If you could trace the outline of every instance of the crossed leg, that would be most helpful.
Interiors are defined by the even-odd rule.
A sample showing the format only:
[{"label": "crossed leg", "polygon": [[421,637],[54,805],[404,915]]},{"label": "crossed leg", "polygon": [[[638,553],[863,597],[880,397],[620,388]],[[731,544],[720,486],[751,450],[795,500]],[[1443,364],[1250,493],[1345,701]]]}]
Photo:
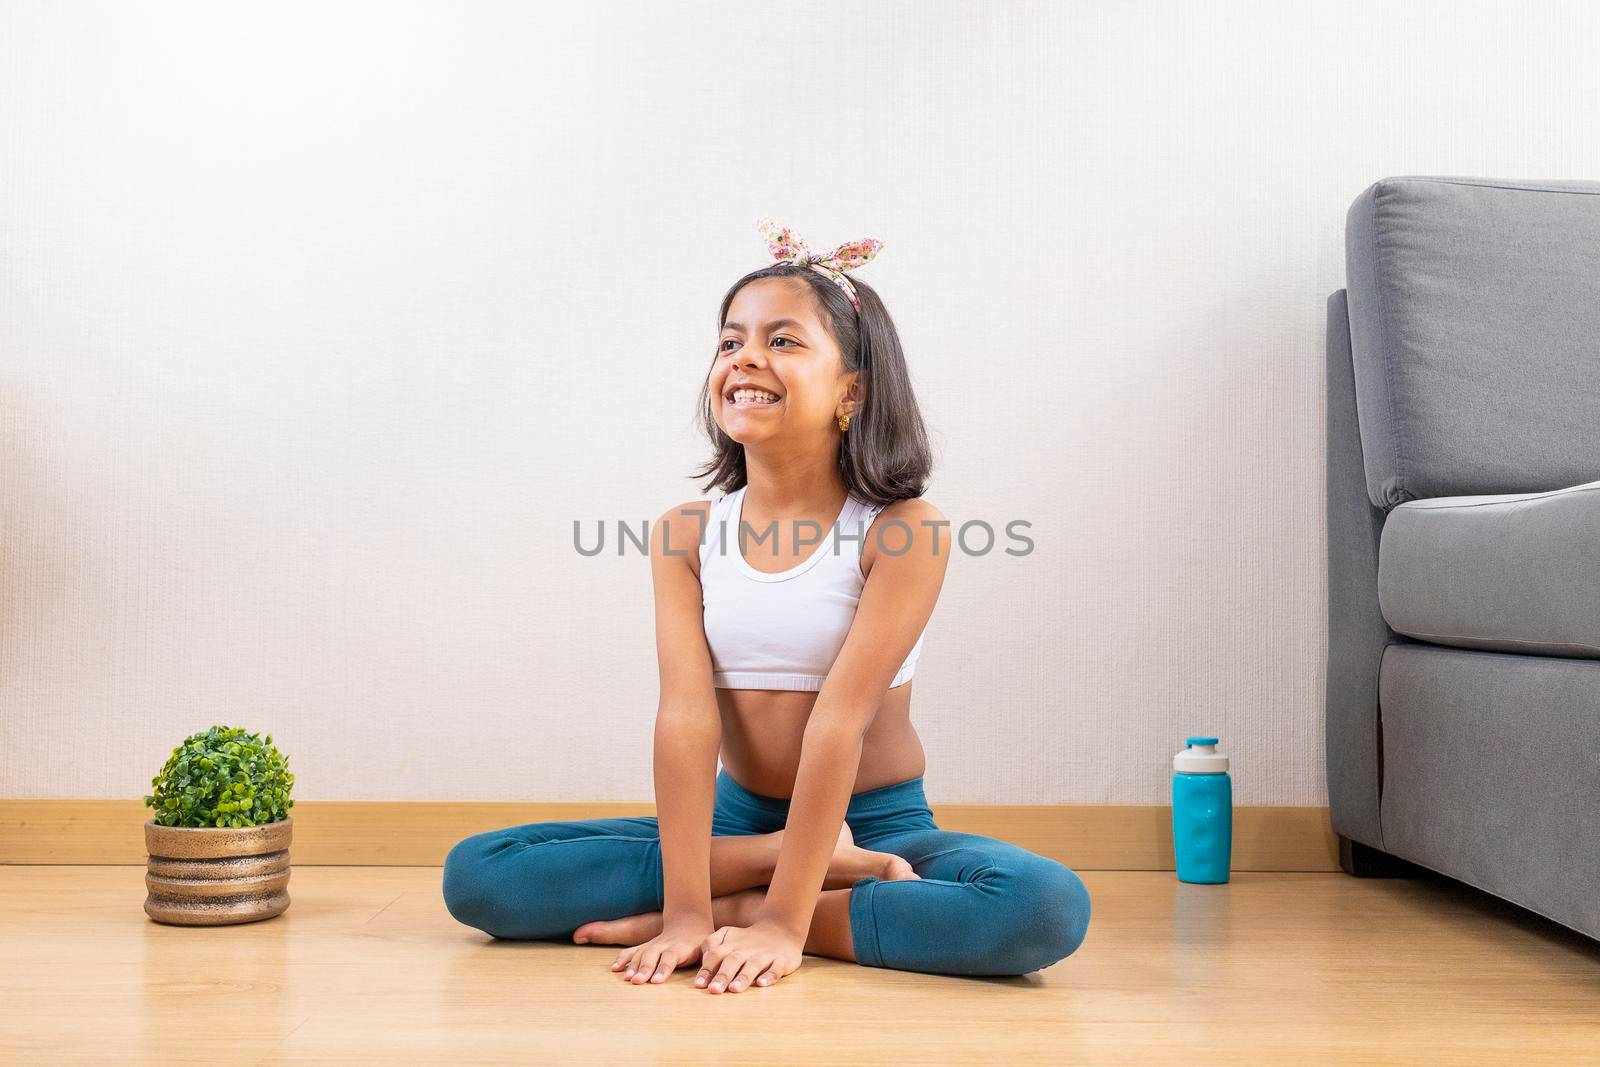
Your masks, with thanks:
[{"label": "crossed leg", "polygon": [[[571,939],[589,943],[619,943],[647,925],[652,914],[659,933],[662,890],[661,851],[657,819],[653,816],[535,823],[476,834],[457,843],[445,860],[442,895],[451,914],[459,921],[497,937],[515,939]],[[711,881],[714,919],[720,914],[733,926],[754,913],[775,870],[782,838],[782,830],[772,833],[719,833],[711,839]],[[909,862],[898,856],[856,847],[845,825],[830,861],[824,890],[845,889],[865,876],[892,879],[912,876]]]},{"label": "crossed leg", "polygon": [[[1060,863],[996,838],[921,827],[862,837],[858,851],[902,858],[911,869],[905,876],[888,871],[854,877],[847,888],[824,889],[819,896],[804,951],[869,965],[933,973],[984,975],[1024,974],[1050,965],[1075,951],[1085,936],[1090,914],[1090,898],[1078,875]],[[654,816],[535,824],[475,835],[457,844],[445,861],[445,904],[459,921],[505,938],[570,938],[590,926],[589,943],[599,943],[597,923],[634,920],[659,922],[662,896],[660,841]],[[713,908],[731,919],[757,906],[776,860],[776,835],[718,835],[712,843]],[[772,837],[765,845],[738,839]]]}]

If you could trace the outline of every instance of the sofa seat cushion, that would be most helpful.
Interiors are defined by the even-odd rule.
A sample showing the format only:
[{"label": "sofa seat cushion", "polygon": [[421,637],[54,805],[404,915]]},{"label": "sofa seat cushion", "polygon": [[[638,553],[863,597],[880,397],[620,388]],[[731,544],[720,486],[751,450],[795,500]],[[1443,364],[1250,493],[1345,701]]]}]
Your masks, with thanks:
[{"label": "sofa seat cushion", "polygon": [[1432,498],[1402,503],[1389,512],[1380,537],[1378,587],[1380,610],[1391,627],[1399,633],[1434,644],[1542,655],[1600,658],[1600,480],[1549,492]]}]

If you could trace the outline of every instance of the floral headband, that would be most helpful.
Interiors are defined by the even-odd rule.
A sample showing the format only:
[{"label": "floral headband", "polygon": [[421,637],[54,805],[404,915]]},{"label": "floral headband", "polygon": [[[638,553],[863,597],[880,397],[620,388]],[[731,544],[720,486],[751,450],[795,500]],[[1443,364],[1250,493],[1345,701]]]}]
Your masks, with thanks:
[{"label": "floral headband", "polygon": [[860,267],[872,259],[883,246],[884,242],[874,238],[866,238],[842,244],[829,253],[811,248],[800,237],[787,227],[780,227],[769,218],[763,218],[758,221],[758,228],[776,260],[802,266],[810,266],[827,276],[844,291],[859,315],[860,304],[854,287],[846,277],[844,272]]}]

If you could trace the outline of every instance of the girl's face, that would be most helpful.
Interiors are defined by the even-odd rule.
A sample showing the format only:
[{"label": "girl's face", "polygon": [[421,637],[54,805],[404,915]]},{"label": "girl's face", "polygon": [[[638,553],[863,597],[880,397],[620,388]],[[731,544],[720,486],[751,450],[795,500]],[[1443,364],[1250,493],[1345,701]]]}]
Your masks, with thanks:
[{"label": "girl's face", "polygon": [[[745,285],[730,303],[710,381],[715,421],[729,437],[746,446],[775,438],[820,434],[837,436],[836,417],[857,410],[860,392],[857,373],[844,373],[842,356],[805,283],[793,278],[763,278]],[[740,391],[747,385],[776,397],[752,397]]]}]

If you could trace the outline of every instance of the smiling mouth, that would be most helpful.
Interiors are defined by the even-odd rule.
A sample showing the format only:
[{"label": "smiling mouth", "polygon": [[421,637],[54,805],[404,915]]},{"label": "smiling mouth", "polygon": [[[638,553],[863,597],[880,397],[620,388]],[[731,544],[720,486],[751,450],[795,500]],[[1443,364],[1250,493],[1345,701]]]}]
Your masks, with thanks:
[{"label": "smiling mouth", "polygon": [[740,409],[775,407],[780,403],[782,398],[764,390],[741,388],[732,391],[725,396],[725,400],[730,406]]}]

